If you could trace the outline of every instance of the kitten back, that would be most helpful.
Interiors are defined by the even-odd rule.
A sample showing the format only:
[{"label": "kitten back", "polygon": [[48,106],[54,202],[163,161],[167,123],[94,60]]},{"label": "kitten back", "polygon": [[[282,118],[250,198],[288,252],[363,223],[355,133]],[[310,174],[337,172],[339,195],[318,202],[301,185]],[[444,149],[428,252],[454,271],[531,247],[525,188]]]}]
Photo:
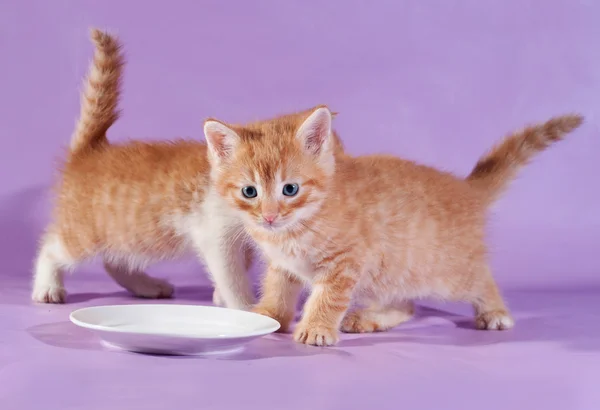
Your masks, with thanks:
[{"label": "kitten back", "polygon": [[120,98],[121,80],[124,63],[124,57],[121,44],[116,37],[100,30],[93,28],[90,35],[95,47],[95,53],[87,76],[84,82],[84,88],[81,98],[81,107],[80,116],[71,140],[70,150],[73,155],[106,144],[106,132],[119,117],[118,103]]},{"label": "kitten back", "polygon": [[525,165],[538,153],[544,150],[554,143],[563,139],[568,134],[580,126],[583,122],[583,117],[576,114],[571,114],[552,118],[544,123],[530,126],[508,136],[480,159],[466,180],[474,187],[484,193],[488,203],[491,203],[498,198],[514,178],[521,167]]}]

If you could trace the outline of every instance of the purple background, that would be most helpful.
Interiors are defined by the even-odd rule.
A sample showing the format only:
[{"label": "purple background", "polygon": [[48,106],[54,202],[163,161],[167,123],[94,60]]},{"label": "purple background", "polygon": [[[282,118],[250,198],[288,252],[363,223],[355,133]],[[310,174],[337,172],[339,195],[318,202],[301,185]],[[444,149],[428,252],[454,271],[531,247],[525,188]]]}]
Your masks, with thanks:
[{"label": "purple background", "polygon": [[[0,4],[0,137],[0,233],[0,305],[0,401],[5,409],[122,409],[357,408],[495,408],[599,409],[597,382],[600,372],[600,185],[598,181],[600,85],[600,3],[592,0],[531,0],[225,1],[63,1],[3,0]],[[190,137],[202,139],[202,120],[209,115],[238,123],[325,103],[340,114],[334,123],[352,154],[389,152],[465,175],[483,152],[509,131],[572,110],[586,115],[586,125],[528,166],[496,207],[490,229],[493,266],[518,321],[515,331],[500,333],[472,331],[468,306],[436,305],[443,310],[423,309],[416,321],[384,334],[344,337],[339,347],[325,350],[294,345],[288,336],[272,336],[255,342],[244,355],[226,360],[153,357],[104,351],[90,335],[67,322],[70,310],[88,305],[132,302],[95,264],[80,270],[67,283],[71,298],[66,306],[34,306],[29,301],[30,270],[39,231],[47,219],[49,187],[56,163],[69,139],[79,107],[79,87],[92,54],[87,28],[93,25],[111,29],[122,37],[128,55],[122,118],[111,130],[109,139]],[[154,267],[153,274],[171,277],[179,289],[178,302],[207,303],[211,295],[195,261]]]}]

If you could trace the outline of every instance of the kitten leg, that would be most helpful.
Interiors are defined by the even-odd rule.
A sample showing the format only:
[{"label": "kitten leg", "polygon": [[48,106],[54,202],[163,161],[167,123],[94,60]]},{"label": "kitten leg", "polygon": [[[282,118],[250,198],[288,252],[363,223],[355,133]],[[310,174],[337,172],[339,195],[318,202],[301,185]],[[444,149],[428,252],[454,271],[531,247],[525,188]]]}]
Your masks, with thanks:
[{"label": "kitten leg", "polygon": [[348,333],[368,333],[388,330],[398,325],[411,319],[414,314],[414,305],[412,301],[401,301],[385,307],[377,307],[375,306],[363,309],[359,309],[347,312],[341,324],[341,331]]},{"label": "kitten leg", "polygon": [[55,233],[49,233],[45,235],[35,263],[35,268],[32,296],[32,301],[43,303],[64,303],[66,299],[66,291],[64,287],[64,271],[72,267],[76,261],[70,255],[67,249],[59,235]]},{"label": "kitten leg", "polygon": [[509,312],[501,296],[497,286],[492,276],[490,269],[486,267],[481,276],[477,287],[471,290],[471,294],[468,296],[468,300],[473,304],[476,316],[475,321],[476,328],[482,330],[503,330],[512,328],[514,325],[514,321]]},{"label": "kitten leg", "polygon": [[[247,245],[244,245],[245,259],[245,269],[247,273],[252,265],[254,255],[251,247]],[[219,289],[215,286],[214,288],[212,302],[213,300],[213,305],[220,307],[225,307],[226,305],[224,300],[220,293]]]},{"label": "kitten leg", "polygon": [[353,290],[358,280],[358,271],[351,268],[350,263],[341,260],[330,273],[316,280],[313,286],[312,291],[304,307],[304,314],[294,333],[294,338],[297,342],[311,345],[326,346],[337,344],[338,339],[338,330],[350,303]]},{"label": "kitten leg", "polygon": [[212,301],[214,306],[220,307],[224,307],[225,305],[224,300],[223,300],[217,287],[215,287],[213,293]]},{"label": "kitten leg", "polygon": [[288,272],[270,264],[262,281],[262,296],[260,300],[253,310],[254,312],[268,316],[278,321],[281,326],[278,332],[287,332],[290,324],[293,320],[295,315],[298,298],[302,288],[302,283]]},{"label": "kitten leg", "polygon": [[202,238],[198,241],[197,245],[202,255],[204,261],[215,285],[215,289],[218,289],[217,294],[222,303],[229,308],[244,310],[249,310],[254,302],[254,295],[249,276],[246,269],[247,263],[247,246],[242,235],[219,235],[208,238]]},{"label": "kitten leg", "polygon": [[110,261],[104,261],[104,266],[109,275],[121,286],[137,297],[144,298],[169,298],[173,296],[174,291],[174,287],[167,281],[149,276],[140,269],[133,267],[129,263],[122,261],[118,262]]}]

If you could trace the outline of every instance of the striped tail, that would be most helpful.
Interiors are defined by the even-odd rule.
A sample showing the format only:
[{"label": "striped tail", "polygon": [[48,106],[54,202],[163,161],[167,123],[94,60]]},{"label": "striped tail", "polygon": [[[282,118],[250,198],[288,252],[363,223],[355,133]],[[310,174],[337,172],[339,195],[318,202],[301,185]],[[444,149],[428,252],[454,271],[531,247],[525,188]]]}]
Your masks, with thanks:
[{"label": "striped tail", "polygon": [[474,187],[486,193],[489,204],[497,199],[508,185],[515,177],[520,168],[528,163],[534,155],[544,150],[554,143],[563,139],[566,135],[580,126],[583,122],[583,117],[575,114],[555,117],[544,123],[527,127],[521,131],[508,136],[488,153],[480,159],[466,180]]},{"label": "striped tail", "polygon": [[84,84],[84,88],[81,98],[81,109],[80,116],[71,140],[70,149],[72,154],[80,153],[107,144],[106,133],[109,128],[120,116],[118,106],[120,95],[121,80],[124,63],[124,57],[121,51],[121,44],[117,38],[97,29],[91,29],[91,38],[96,47],[94,57]]}]

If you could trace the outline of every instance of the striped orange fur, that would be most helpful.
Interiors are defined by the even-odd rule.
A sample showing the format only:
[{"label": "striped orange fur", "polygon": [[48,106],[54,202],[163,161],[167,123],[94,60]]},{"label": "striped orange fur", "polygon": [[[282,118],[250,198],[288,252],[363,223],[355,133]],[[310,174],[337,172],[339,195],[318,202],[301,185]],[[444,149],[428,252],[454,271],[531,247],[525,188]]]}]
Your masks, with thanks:
[{"label": "striped orange fur", "polygon": [[[337,342],[339,329],[346,332],[369,332],[386,330],[410,319],[414,311],[413,300],[426,297],[469,302],[474,306],[477,328],[495,330],[511,328],[514,322],[499,292],[487,262],[484,230],[488,206],[512,179],[519,167],[537,153],[579,126],[583,119],[576,115],[562,116],[513,134],[480,160],[471,174],[465,179],[399,158],[383,155],[351,157],[336,150],[336,136],[331,129],[332,115],[327,107],[321,106],[306,111],[244,126],[233,125],[207,120],[205,127],[217,189],[230,206],[238,212],[247,230],[265,254],[269,264],[263,283],[263,295],[255,310],[279,320],[284,331],[291,323],[298,295],[304,284],[312,288],[293,336],[298,342],[315,345],[331,345]],[[255,197],[245,197],[248,187]]]},{"label": "striped orange fur", "polygon": [[56,201],[51,222],[43,235],[36,260],[32,297],[33,301],[45,303],[63,303],[67,299],[63,275],[80,263],[95,257],[101,257],[108,274],[120,285],[136,296],[148,298],[172,297],[174,287],[165,280],[149,276],[144,271],[149,264],[163,260],[177,258],[187,253],[198,255],[205,263],[215,285],[214,302],[234,308],[247,309],[254,303],[254,295],[246,271],[251,259],[251,254],[241,222],[227,208],[210,184],[210,172],[206,144],[191,140],[152,142],[133,141],[122,144],[110,144],[105,134],[119,117],[118,105],[124,60],[121,45],[116,37],[98,30],[91,30],[95,53],[83,90],[81,112],[56,188]]}]

